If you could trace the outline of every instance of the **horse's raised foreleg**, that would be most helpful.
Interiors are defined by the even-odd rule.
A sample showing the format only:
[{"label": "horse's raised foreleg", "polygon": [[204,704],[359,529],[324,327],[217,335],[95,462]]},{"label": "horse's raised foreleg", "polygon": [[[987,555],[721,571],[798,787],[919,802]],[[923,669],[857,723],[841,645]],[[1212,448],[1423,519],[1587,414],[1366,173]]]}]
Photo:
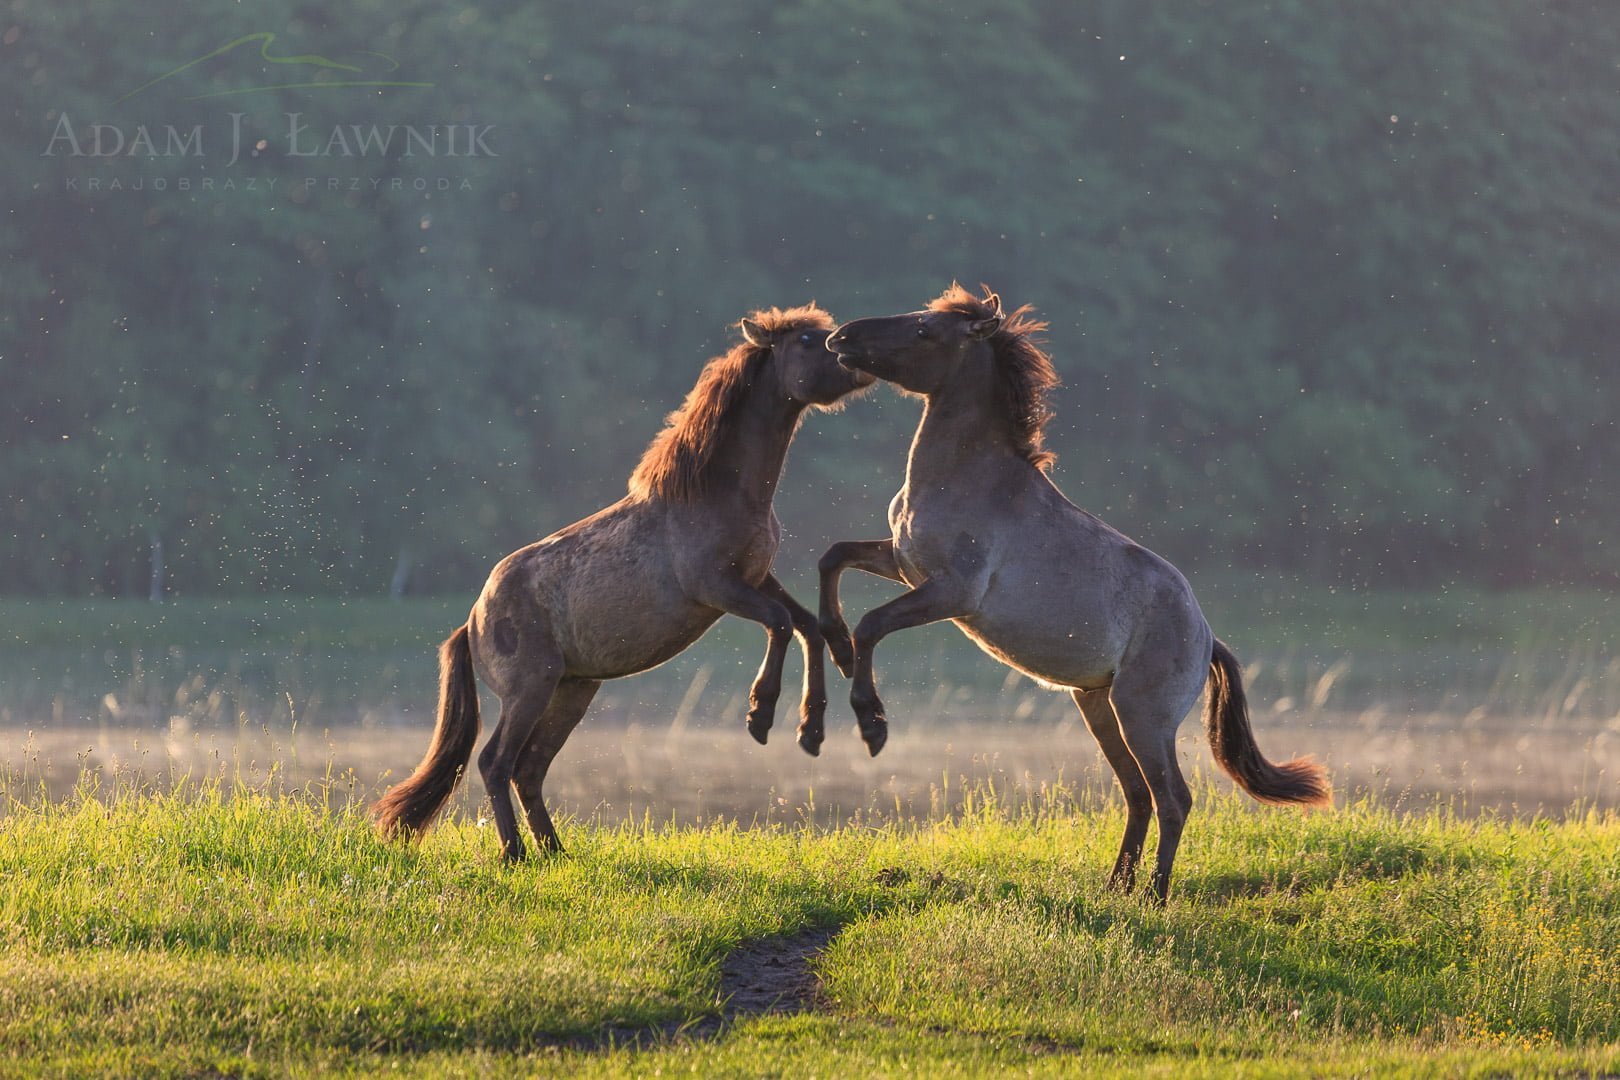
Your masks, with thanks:
[{"label": "horse's raised foreleg", "polygon": [[839,577],[845,569],[856,569],[899,582],[904,582],[896,561],[892,539],[872,541],[852,541],[835,543],[824,555],[818,565],[820,577],[819,626],[835,664],[846,678],[852,676],[854,669],[854,650],[849,629],[843,617],[839,595]]},{"label": "horse's raised foreleg", "polygon": [[543,714],[533,730],[518,760],[513,782],[532,831],[541,849],[550,852],[561,852],[562,845],[543,801],[542,787],[551,763],[587,710],[600,685],[599,681],[565,678],[559,682]]},{"label": "horse's raised foreleg", "polygon": [[750,705],[746,720],[747,730],[760,743],[765,745],[773,720],[775,706],[780,693],[782,672],[786,651],[793,637],[794,627],[791,615],[783,604],[736,577],[717,577],[693,589],[693,598],[704,604],[763,625],[768,635],[766,655],[750,689]]},{"label": "horse's raised foreleg", "polygon": [[795,600],[773,575],[768,575],[761,586],[761,591],[784,606],[788,611],[796,633],[801,640],[805,663],[803,690],[801,702],[801,719],[798,729],[798,744],[812,756],[818,755],[825,736],[825,712],[827,703],[824,663],[824,641],[815,616]]},{"label": "horse's raised foreleg", "polygon": [[479,767],[491,805],[493,819],[507,862],[523,860],[525,847],[518,828],[512,797],[512,783],[521,754],[549,706],[564,669],[561,652],[552,647],[543,652],[527,652],[509,685],[501,687],[501,714],[490,739],[479,756]]},{"label": "horse's raised foreleg", "polygon": [[1110,887],[1126,892],[1133,889],[1148,827],[1153,815],[1153,796],[1141,770],[1124,741],[1106,689],[1088,691],[1075,689],[1073,696],[1088,727],[1096,738],[1124,793],[1127,805],[1127,820],[1118,856],[1109,880]]},{"label": "horse's raised foreleg", "polygon": [[964,589],[955,581],[941,577],[929,580],[917,588],[870,611],[860,620],[853,637],[854,655],[851,698],[861,736],[873,757],[879,753],[887,740],[887,720],[875,687],[874,652],[877,643],[892,632],[968,614],[969,608]]}]

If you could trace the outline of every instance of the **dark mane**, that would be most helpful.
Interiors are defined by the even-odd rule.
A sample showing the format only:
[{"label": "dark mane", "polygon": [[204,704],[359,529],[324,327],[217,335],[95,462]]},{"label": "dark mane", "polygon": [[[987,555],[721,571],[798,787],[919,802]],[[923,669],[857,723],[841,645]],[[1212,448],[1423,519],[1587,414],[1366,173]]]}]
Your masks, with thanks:
[{"label": "dark mane", "polygon": [[[745,338],[724,354],[708,361],[681,407],[667,416],[665,427],[651,442],[629,480],[630,495],[639,499],[659,497],[688,502],[704,493],[706,467],[731,424],[739,406],[770,354],[770,349],[751,345]],[[830,314],[813,304],[787,309],[771,308],[752,312],[747,318],[772,334],[801,329],[832,329],[835,324]]]},{"label": "dark mane", "polygon": [[[996,371],[997,400],[1012,427],[1017,448],[1032,463],[1044,471],[1055,461],[1055,454],[1043,448],[1044,428],[1051,415],[1046,404],[1047,394],[1060,382],[1055,367],[1034,336],[1046,331],[1049,323],[1033,318],[1033,306],[1024,305],[1005,316],[1000,328],[990,337]],[[979,320],[996,316],[1000,303],[986,285],[983,298],[975,296],[954,281],[951,287],[928,305],[930,311],[953,311]]]}]

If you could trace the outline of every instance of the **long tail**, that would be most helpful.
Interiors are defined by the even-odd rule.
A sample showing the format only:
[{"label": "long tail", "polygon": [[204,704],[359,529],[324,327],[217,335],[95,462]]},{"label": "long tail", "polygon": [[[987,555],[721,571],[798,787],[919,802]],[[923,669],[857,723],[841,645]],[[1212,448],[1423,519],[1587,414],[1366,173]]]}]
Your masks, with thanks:
[{"label": "long tail", "polygon": [[1258,801],[1276,804],[1328,805],[1331,801],[1331,788],[1326,769],[1307,757],[1275,765],[1262,755],[1252,735],[1239,662],[1228,646],[1216,639],[1212,650],[1210,685],[1204,720],[1215,762]]},{"label": "long tail", "polygon": [[433,739],[426,755],[411,776],[392,788],[371,807],[383,837],[392,838],[405,834],[419,836],[428,829],[460,782],[480,729],[479,705],[467,625],[461,626],[440,646],[440,684],[439,713]]}]

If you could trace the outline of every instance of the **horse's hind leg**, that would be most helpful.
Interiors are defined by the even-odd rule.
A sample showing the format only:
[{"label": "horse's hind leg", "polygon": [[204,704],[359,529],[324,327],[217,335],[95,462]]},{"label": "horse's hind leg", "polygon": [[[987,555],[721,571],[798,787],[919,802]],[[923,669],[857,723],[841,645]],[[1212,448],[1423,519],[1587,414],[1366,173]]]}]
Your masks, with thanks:
[{"label": "horse's hind leg", "polygon": [[542,787],[552,761],[587,710],[600,685],[600,681],[565,678],[557,686],[544,712],[520,755],[513,781],[533,833],[542,851],[561,852],[562,846],[543,801]]},{"label": "horse's hind leg", "polygon": [[1156,860],[1151,886],[1155,898],[1161,903],[1166,900],[1174,861],[1192,799],[1176,758],[1176,731],[1191,702],[1169,701],[1162,685],[1138,689],[1120,675],[1109,692],[1122,738],[1151,792],[1158,825]]},{"label": "horse's hind leg", "polygon": [[1111,887],[1127,892],[1134,888],[1135,879],[1154,805],[1151,790],[1137,762],[1126,745],[1106,689],[1088,691],[1076,689],[1072,694],[1089,729],[1097,740],[1123,791],[1127,806],[1127,819],[1121,846],[1108,882]]},{"label": "horse's hind leg", "polygon": [[549,707],[565,666],[559,652],[549,649],[537,655],[538,650],[521,655],[522,667],[512,666],[498,685],[502,703],[499,721],[479,758],[479,766],[491,804],[493,820],[507,861],[518,861],[524,857],[525,847],[518,829],[512,797],[512,784],[521,754]]}]

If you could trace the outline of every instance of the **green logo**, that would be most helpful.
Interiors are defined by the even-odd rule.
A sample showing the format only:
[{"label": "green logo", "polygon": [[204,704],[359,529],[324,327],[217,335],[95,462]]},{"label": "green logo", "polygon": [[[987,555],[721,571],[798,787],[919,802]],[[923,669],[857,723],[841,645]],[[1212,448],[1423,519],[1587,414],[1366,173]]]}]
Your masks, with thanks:
[{"label": "green logo", "polygon": [[[124,102],[157,84],[202,63],[227,53],[251,42],[259,42],[259,56],[268,63],[332,70],[362,76],[368,74],[361,66],[336,61],[319,55],[275,56],[268,51],[276,36],[269,32],[259,32],[236,39],[155,78],[117,99],[116,104]],[[339,78],[314,81],[298,81],[241,87],[190,96],[184,100],[196,100],[287,89],[321,89],[343,87],[432,87],[434,83],[375,78]],[[401,66],[392,57],[376,52],[363,52],[358,55],[379,58],[388,65],[380,74],[391,74]]]}]

